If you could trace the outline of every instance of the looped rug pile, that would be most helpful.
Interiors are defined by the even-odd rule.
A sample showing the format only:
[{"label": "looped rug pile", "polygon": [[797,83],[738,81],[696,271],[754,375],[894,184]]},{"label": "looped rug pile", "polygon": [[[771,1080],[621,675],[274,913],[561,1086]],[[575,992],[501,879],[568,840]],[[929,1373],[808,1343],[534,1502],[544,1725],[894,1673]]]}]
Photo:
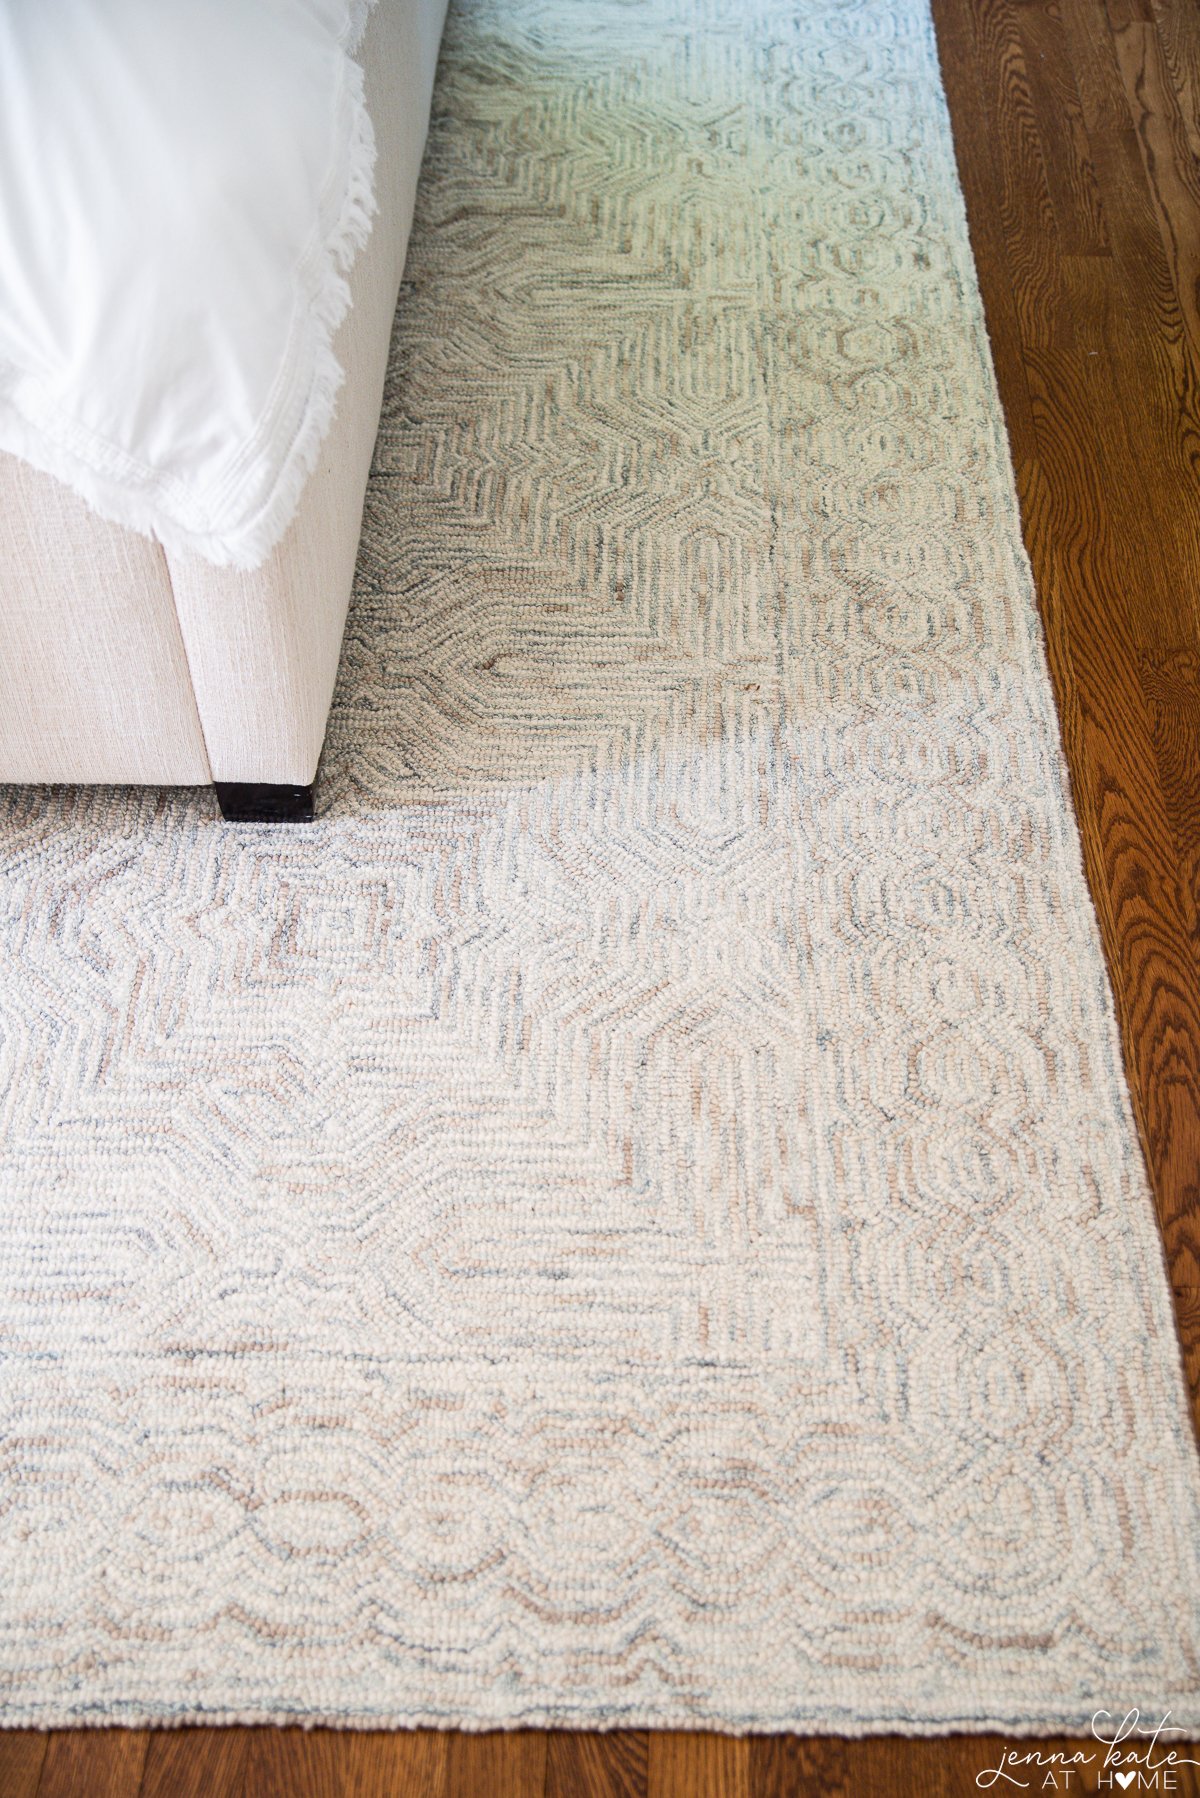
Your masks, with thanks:
[{"label": "looped rug pile", "polygon": [[206,794],[8,790],[1,805],[0,1692],[9,1722],[231,1719],[886,1729],[1084,1727],[1098,1705],[1199,1721],[1200,1489],[1160,1251],[1072,815],[927,13],[916,0],[464,0],[450,20],[315,827],[222,827]]}]

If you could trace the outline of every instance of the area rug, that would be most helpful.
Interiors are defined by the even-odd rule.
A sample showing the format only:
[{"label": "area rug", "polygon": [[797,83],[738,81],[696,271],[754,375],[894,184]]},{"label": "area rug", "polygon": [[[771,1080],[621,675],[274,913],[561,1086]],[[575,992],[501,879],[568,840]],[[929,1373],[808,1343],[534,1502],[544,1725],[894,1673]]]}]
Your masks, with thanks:
[{"label": "area rug", "polygon": [[913,0],[465,0],[452,10],[367,512],[359,574],[313,828],[222,826],[207,793],[7,789],[2,804],[0,1693],[8,1723],[293,1720],[377,1724],[707,1725],[733,1730],[1085,1729],[1098,1707],[1200,1722],[1200,1486],[1163,1266],[1068,789],[927,12]]}]

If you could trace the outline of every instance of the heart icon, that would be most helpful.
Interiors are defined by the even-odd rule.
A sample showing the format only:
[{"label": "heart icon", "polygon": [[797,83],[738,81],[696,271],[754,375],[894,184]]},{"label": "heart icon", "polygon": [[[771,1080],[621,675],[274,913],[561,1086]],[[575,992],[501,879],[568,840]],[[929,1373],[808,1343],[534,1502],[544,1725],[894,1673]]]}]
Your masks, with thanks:
[{"label": "heart icon", "polygon": [[1136,1776],[1136,1770],[1124,1772],[1115,1772],[1115,1777],[1117,1781],[1123,1789],[1127,1789]]}]

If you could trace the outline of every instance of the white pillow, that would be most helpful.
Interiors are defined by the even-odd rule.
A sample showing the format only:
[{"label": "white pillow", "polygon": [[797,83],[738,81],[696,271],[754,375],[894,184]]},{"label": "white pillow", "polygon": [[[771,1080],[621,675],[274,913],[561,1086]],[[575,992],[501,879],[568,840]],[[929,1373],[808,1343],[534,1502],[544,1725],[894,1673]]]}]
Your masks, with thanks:
[{"label": "white pillow", "polygon": [[371,228],[374,141],[353,52],[366,17],[362,0],[3,0],[0,4],[0,445],[71,485],[105,516],[220,563],[257,566],[284,533],[330,423],[341,376],[331,337],[350,300],[345,274]]}]

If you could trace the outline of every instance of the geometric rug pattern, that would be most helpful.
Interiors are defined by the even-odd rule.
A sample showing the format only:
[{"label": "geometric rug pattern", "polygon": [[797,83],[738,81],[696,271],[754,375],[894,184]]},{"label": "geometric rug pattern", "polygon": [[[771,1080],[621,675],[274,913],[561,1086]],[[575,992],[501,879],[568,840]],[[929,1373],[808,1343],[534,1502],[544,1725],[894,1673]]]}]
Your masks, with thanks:
[{"label": "geometric rug pattern", "polygon": [[1200,1725],[1200,1487],[1164,1270],[1075,826],[927,11],[917,0],[463,0],[449,21],[314,826],[223,826],[207,792],[5,788],[0,801],[0,1703],[7,1723],[275,1720],[890,1730],[1085,1728],[1097,1707]]}]

